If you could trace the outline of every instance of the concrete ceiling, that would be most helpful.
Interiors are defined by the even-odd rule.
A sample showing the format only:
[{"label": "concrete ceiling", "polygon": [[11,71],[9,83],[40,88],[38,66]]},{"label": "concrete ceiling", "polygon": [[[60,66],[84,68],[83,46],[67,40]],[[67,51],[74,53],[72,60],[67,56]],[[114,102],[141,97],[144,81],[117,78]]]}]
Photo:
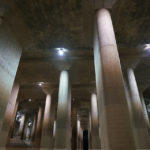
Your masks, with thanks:
[{"label": "concrete ceiling", "polygon": [[[59,75],[61,68],[69,69],[70,79],[72,86],[72,97],[78,101],[77,104],[79,109],[79,113],[83,121],[83,126],[88,125],[88,116],[90,109],[90,94],[95,88],[95,76],[93,58],[93,37],[94,15],[95,10],[94,9],[93,1],[89,0],[63,0],[59,1],[53,0],[50,1],[46,0],[14,0],[11,4],[10,8],[7,10],[6,17],[4,21],[12,30],[22,45],[23,48],[23,52],[16,79],[20,82],[21,87],[20,95],[20,99],[27,99],[31,97],[35,99],[39,98],[44,100],[45,96],[44,91],[37,86],[38,82],[45,82],[48,89],[57,89],[59,82]],[[146,0],[118,0],[110,11],[111,11],[114,28],[118,45],[118,48],[121,59],[122,65],[126,67],[134,65],[136,77],[139,85],[145,87],[143,86],[149,85],[150,70],[149,72],[150,64],[149,52],[144,51],[143,43],[144,44],[150,43],[150,1]],[[65,47],[69,49],[68,53],[62,58],[58,57],[54,48],[58,47]]]}]

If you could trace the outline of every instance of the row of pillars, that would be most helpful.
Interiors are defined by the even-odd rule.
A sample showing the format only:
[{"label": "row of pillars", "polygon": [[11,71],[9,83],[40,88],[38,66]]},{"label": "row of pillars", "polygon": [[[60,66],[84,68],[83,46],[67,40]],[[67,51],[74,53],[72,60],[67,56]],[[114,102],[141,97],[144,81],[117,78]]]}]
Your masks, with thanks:
[{"label": "row of pillars", "polygon": [[[72,144],[71,140],[72,136],[71,127],[71,92],[69,84],[69,76],[67,71],[62,71],[60,75],[60,82],[58,100],[57,117],[56,122],[53,122],[53,135],[49,132],[51,132],[51,119],[50,114],[52,113],[51,106],[51,94],[46,95],[45,106],[44,110],[40,105],[38,111],[37,118],[34,112],[32,115],[33,118],[34,116],[32,129],[30,137],[31,141],[32,140],[34,136],[34,142],[33,146],[37,148],[46,149],[47,147],[47,149],[55,147],[57,149],[70,149]],[[95,148],[100,149],[99,125],[98,118],[97,98],[96,94],[92,94],[91,99],[91,136],[92,142],[91,147]],[[14,112],[13,112],[11,128],[10,129],[7,143],[9,146],[11,138],[13,138],[13,131],[15,124],[16,117],[18,106],[18,99],[17,99],[19,91],[19,87],[18,84],[14,84],[13,89],[11,95],[11,101],[13,100],[16,104],[14,108]],[[81,126],[79,118],[78,117],[78,121],[76,120],[75,119],[77,126],[76,130],[77,136],[75,140],[74,138],[75,145],[78,149],[82,149],[83,147],[83,130]],[[26,135],[26,126],[29,124],[27,122],[29,118],[27,117],[27,113],[25,113],[21,115],[20,123],[17,135],[21,139],[23,139],[24,135]],[[65,137],[66,138],[61,138],[61,137]],[[42,118],[43,115],[43,120]]]},{"label": "row of pillars", "polygon": [[[126,71],[124,79],[123,76],[122,71],[120,63],[115,36],[110,14],[107,9],[101,9],[97,11],[97,21],[95,29],[94,48],[94,59],[95,65],[96,83],[97,91],[98,113],[100,127],[101,149],[108,150],[126,149],[130,150],[139,149],[150,149],[150,140],[147,129],[147,123],[145,119],[143,111],[142,103],[138,90],[137,85],[134,74],[134,71],[130,68]],[[10,123],[10,111],[7,115],[7,111],[13,110],[15,109],[6,109],[6,106],[10,107],[14,107],[15,104],[11,105],[8,103],[13,101],[8,101],[13,82],[17,68],[17,64],[19,63],[21,52],[19,54],[19,49],[15,49],[13,45],[12,50],[6,49],[6,51],[2,51],[1,55],[6,57],[0,57],[0,70],[1,74],[0,79],[0,95],[1,101],[0,105],[1,109],[0,114],[1,119],[0,122],[1,136],[7,137],[7,133]],[[56,149],[70,149],[71,145],[71,125],[70,121],[71,109],[71,93],[69,80],[69,76],[67,71],[62,71],[60,75],[59,93],[58,98],[58,103],[56,125],[56,131],[54,147]],[[49,95],[46,100],[46,107],[44,115],[44,118],[46,118],[43,123],[42,143],[45,145],[49,143],[48,135],[47,131],[49,122],[47,120],[49,117],[49,106],[51,102]],[[98,122],[94,118],[97,114],[92,117],[94,124],[93,139],[96,139],[92,142],[94,146],[95,145],[100,144],[97,140],[97,126]],[[4,138],[0,142],[0,144],[6,143],[6,139]],[[2,45],[6,48],[8,43],[4,41]],[[6,35],[1,34],[0,41],[3,37],[2,36],[6,37]],[[13,57],[9,55],[13,52]],[[15,65],[11,66],[12,62]],[[6,38],[5,40],[10,41]]]}]

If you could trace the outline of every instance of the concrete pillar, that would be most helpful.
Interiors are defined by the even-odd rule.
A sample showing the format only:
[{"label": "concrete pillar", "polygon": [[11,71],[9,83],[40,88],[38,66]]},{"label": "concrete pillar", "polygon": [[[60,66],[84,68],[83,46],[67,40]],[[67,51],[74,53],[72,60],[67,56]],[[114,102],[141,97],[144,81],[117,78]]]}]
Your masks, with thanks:
[{"label": "concrete pillar", "polygon": [[99,131],[99,127],[98,114],[97,99],[97,98],[96,94],[92,94],[91,97],[91,149],[94,150],[99,150],[100,148],[100,142]]},{"label": "concrete pillar", "polygon": [[18,131],[18,136],[22,136],[24,128],[25,122],[25,114],[22,114],[20,124]]},{"label": "concrete pillar", "polygon": [[88,129],[89,137],[89,149],[91,150],[92,148],[92,133],[91,129],[92,131],[91,122],[91,113],[89,113],[89,131]]},{"label": "concrete pillar", "polygon": [[[10,122],[12,121],[7,121],[11,119],[9,118],[4,118],[6,117],[4,116],[9,117],[9,115],[5,114],[6,110],[9,100],[11,93],[18,66],[20,60],[21,52],[22,51],[20,46],[16,39],[13,35],[5,25],[6,24],[1,24],[0,30],[0,133],[1,137],[0,140],[0,147],[4,147],[4,146],[6,143],[6,138],[3,138],[8,136],[8,132],[10,127]],[[2,23],[2,18],[0,22],[1,23]]]},{"label": "concrete pillar", "polygon": [[134,72],[132,68],[128,68],[130,69],[127,69],[127,79],[126,79],[128,87],[130,99],[130,103],[132,119],[133,128],[134,136],[136,147],[138,149],[149,149],[150,147],[150,139],[149,137],[147,128],[146,123],[144,118],[144,114],[142,104],[139,93],[135,77]]},{"label": "concrete pillar", "polygon": [[34,147],[39,148],[40,147],[41,139],[41,128],[42,122],[41,124],[42,116],[42,108],[40,105],[39,107],[37,119],[36,128],[35,134]]},{"label": "concrete pillar", "polygon": [[53,130],[53,137],[55,140],[56,132],[56,120],[54,121]]},{"label": "concrete pillar", "polygon": [[44,115],[42,129],[41,145],[40,147],[45,149],[44,150],[52,148],[53,144],[52,145],[53,139],[53,137],[52,136],[50,126],[51,128],[50,121],[50,116],[51,108],[50,110],[51,106],[51,96],[49,93],[46,98],[45,106]]},{"label": "concrete pillar", "polygon": [[13,137],[13,135],[15,126],[16,116],[18,108],[19,102],[17,100],[15,107],[11,121],[10,132],[9,130],[8,140],[8,144],[11,137],[12,139]]},{"label": "concrete pillar", "polygon": [[88,132],[88,149],[91,149],[92,147],[92,143],[91,130],[90,121],[91,123],[90,119],[91,121],[90,112],[89,115],[89,119],[88,130],[87,128]]},{"label": "concrete pillar", "polygon": [[71,119],[70,117],[71,113],[71,108],[70,103],[71,105],[71,100],[69,82],[69,76],[67,71],[62,71],[60,75],[59,91],[58,98],[57,116],[56,123],[56,128],[55,145],[55,149],[69,149],[67,150],[71,149],[71,124],[70,124]]},{"label": "concrete pillar", "polygon": [[142,104],[144,114],[144,118],[147,128],[147,129],[150,136],[150,123],[147,110],[146,107],[145,101],[142,93],[140,93],[140,96]]},{"label": "concrete pillar", "polygon": [[22,139],[27,141],[28,140],[29,140],[28,134],[29,132],[28,133],[29,129],[28,125],[29,117],[29,113],[28,116],[26,114],[26,119],[25,120],[23,132]]},{"label": "concrete pillar", "polygon": [[98,35],[99,39],[94,40],[94,53],[96,77],[96,81],[98,98],[98,107],[100,116],[101,130],[101,144],[102,149],[112,150],[113,149],[117,150],[118,149],[130,149],[135,150],[135,145],[132,130],[130,116],[128,108],[127,100],[126,99],[124,86],[121,67],[115,38],[114,31],[109,11],[105,9],[102,9],[97,11],[97,21]]},{"label": "concrete pillar", "polygon": [[11,127],[7,130],[5,130],[5,134],[3,134],[3,138],[4,139],[0,140],[0,145],[3,145],[5,143],[6,145],[6,143],[8,144],[10,140],[11,136],[13,133],[14,124],[15,120],[16,113],[18,108],[18,104],[17,100],[19,89],[19,85],[18,83],[14,83],[11,93],[10,97],[9,98],[8,104],[6,110],[4,119],[3,124],[9,124],[10,126]]},{"label": "concrete pillar", "polygon": [[80,150],[83,148],[83,131],[81,127],[80,121],[78,118],[77,125],[77,149]]},{"label": "concrete pillar", "polygon": [[71,117],[72,121],[72,142],[71,140],[72,144],[72,150],[76,150],[77,148],[77,122],[76,124],[77,120],[77,107],[76,109],[77,105],[76,107],[76,101],[73,101],[72,106],[72,119]]},{"label": "concrete pillar", "polygon": [[31,133],[31,140],[34,141],[35,134],[36,126],[36,116],[35,117],[34,115],[33,122]]}]

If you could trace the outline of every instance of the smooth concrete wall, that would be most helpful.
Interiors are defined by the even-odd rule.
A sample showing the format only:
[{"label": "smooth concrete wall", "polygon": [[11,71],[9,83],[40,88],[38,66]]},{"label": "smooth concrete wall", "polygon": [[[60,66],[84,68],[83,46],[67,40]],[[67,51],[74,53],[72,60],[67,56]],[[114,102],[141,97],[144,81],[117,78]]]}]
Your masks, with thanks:
[{"label": "smooth concrete wall", "polygon": [[[7,27],[6,27],[2,24],[0,27],[0,147],[2,147],[5,145],[6,141],[4,137],[6,137],[8,133],[10,125],[10,121],[9,123],[10,118],[8,117],[9,118],[5,118],[5,115],[6,108],[8,104],[9,99],[14,81],[16,74],[17,70],[21,55],[22,49],[21,51],[21,47],[14,36],[13,35],[8,29]],[[5,121],[4,122],[4,117],[5,119]]]}]

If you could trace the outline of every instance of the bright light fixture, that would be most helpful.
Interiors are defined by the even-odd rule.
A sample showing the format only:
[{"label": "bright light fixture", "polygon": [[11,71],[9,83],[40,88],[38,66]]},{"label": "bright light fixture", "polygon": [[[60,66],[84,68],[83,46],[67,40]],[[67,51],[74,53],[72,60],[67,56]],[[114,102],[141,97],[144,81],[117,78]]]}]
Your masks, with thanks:
[{"label": "bright light fixture", "polygon": [[56,50],[57,50],[59,55],[62,56],[66,53],[65,52],[69,51],[68,50],[64,48],[56,48]]},{"label": "bright light fixture", "polygon": [[39,82],[38,85],[41,86],[43,85],[43,82]]},{"label": "bright light fixture", "polygon": [[64,55],[64,51],[60,50],[59,49],[58,53],[61,57],[62,56]]},{"label": "bright light fixture", "polygon": [[27,101],[31,102],[33,100],[30,99]]},{"label": "bright light fixture", "polygon": [[144,46],[144,50],[150,50],[150,44],[145,44]]}]

